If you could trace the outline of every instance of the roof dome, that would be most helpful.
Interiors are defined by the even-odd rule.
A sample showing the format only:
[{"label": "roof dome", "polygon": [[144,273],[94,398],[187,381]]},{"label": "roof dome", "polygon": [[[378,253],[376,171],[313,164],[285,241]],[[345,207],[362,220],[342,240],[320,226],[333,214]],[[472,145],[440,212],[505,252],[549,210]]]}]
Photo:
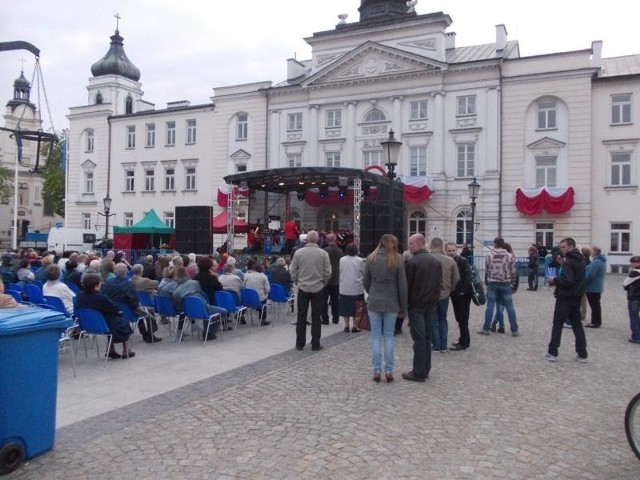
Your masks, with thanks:
[{"label": "roof dome", "polygon": [[14,88],[17,87],[25,87],[30,88],[30,84],[26,78],[25,78],[22,70],[21,73],[19,77],[14,81]]},{"label": "roof dome", "polygon": [[97,62],[92,65],[91,70],[94,77],[109,75],[118,75],[130,79],[134,81],[138,81],[140,77],[140,70],[129,60],[124,51],[123,44],[123,37],[121,37],[117,29],[111,38],[111,45],[109,50],[105,56]]}]

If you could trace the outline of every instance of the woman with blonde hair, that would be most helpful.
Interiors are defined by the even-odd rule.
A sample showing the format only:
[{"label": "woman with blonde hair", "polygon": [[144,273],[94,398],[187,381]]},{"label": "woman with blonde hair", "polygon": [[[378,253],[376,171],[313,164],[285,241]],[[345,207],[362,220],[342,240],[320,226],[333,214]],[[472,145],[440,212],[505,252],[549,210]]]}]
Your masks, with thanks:
[{"label": "woman with blonde hair", "polygon": [[368,309],[371,327],[370,341],[372,352],[372,361],[374,373],[373,380],[380,383],[382,370],[380,344],[382,336],[384,339],[385,378],[387,382],[393,382],[394,354],[394,332],[396,317],[399,312],[407,313],[408,309],[408,301],[407,282],[403,258],[398,252],[398,240],[393,234],[384,234],[375,250],[367,258],[365,264],[363,283],[368,296]]}]

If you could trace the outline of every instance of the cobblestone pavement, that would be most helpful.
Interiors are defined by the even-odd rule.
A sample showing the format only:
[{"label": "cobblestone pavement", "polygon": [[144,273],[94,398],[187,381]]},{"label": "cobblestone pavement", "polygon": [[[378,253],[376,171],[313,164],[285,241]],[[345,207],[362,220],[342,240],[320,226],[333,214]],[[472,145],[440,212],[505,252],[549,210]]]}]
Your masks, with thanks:
[{"label": "cobblestone pavement", "polygon": [[[604,326],[599,330],[587,329],[590,356],[587,364],[576,363],[572,331],[564,329],[559,361],[554,364],[541,360],[550,336],[553,295],[547,287],[536,292],[520,291],[514,296],[522,335],[496,334],[486,337],[474,333],[481,325],[484,308],[472,307],[472,347],[464,352],[434,353],[432,374],[425,384],[407,382],[399,379],[401,371],[410,369],[412,355],[409,334],[396,337],[396,382],[375,384],[371,379],[368,334],[339,333],[324,339],[325,349],[320,352],[290,350],[269,358],[59,429],[54,450],[37,458],[5,478],[12,479],[370,479],[640,479],[640,465],[625,440],[623,417],[627,402],[640,388],[640,346],[628,343],[629,331],[621,276],[609,276],[603,298]],[[450,308],[450,341],[457,340],[457,327]]]}]

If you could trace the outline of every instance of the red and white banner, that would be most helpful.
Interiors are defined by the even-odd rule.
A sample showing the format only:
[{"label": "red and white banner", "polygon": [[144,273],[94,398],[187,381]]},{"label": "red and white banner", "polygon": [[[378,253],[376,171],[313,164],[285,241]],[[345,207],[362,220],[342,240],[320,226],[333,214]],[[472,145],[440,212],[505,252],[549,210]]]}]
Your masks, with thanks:
[{"label": "red and white banner", "polygon": [[567,212],[574,206],[574,189],[570,187],[551,188],[547,187],[531,189],[518,188],[516,191],[516,209],[525,215],[538,215],[544,210],[552,214],[562,214]]}]

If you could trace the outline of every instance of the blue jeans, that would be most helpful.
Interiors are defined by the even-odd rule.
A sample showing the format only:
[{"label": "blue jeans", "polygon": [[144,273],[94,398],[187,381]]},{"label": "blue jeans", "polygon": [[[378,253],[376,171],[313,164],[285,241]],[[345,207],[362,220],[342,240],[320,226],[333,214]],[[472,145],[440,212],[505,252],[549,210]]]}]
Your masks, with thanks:
[{"label": "blue jeans", "polygon": [[630,323],[630,327],[632,332],[632,340],[640,342],[640,300],[628,300],[628,307]]},{"label": "blue jeans", "polygon": [[435,301],[432,305],[428,305],[424,310],[420,309],[409,309],[408,315],[409,319],[410,332],[413,340],[413,354],[414,352],[412,374],[418,378],[428,378],[431,367],[431,322],[436,313],[436,304]]},{"label": "blue jeans", "polygon": [[512,297],[511,285],[507,283],[489,283],[487,289],[487,305],[485,313],[485,319],[483,327],[483,330],[489,331],[496,302],[503,304],[507,312],[512,332],[517,332],[518,328],[515,310],[513,306]]},{"label": "blue jeans", "polygon": [[492,324],[496,324],[500,329],[504,330],[504,307],[501,303],[497,302],[496,305],[495,316]]},{"label": "blue jeans", "polygon": [[383,337],[384,341],[385,373],[392,373],[394,368],[394,331],[397,312],[374,312],[370,310],[368,313],[371,327],[370,340],[372,355],[372,363],[374,372],[381,372],[381,352],[380,345],[381,337]]},{"label": "blue jeans", "polygon": [[449,297],[438,300],[436,304],[436,313],[433,318],[432,325],[432,349],[438,351],[447,349],[448,330],[447,313],[449,302]]}]

